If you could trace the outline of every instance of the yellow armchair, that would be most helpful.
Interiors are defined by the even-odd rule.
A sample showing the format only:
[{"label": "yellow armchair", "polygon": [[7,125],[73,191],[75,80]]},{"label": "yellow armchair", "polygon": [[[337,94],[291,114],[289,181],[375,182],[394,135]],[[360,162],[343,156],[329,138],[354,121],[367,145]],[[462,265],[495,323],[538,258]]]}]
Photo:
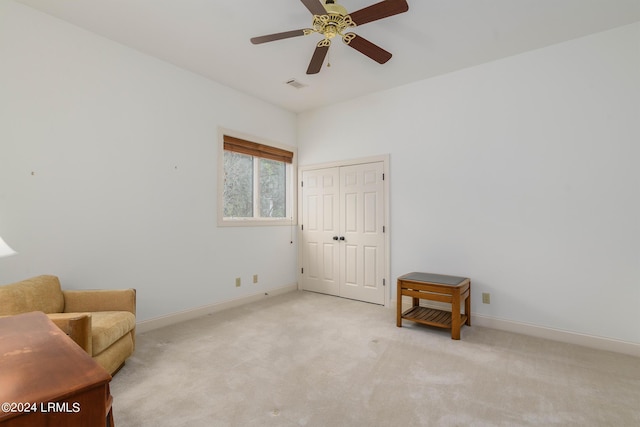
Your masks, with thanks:
[{"label": "yellow armchair", "polygon": [[14,315],[34,311],[41,311],[47,314],[49,318],[112,375],[117,372],[134,350],[135,344],[136,289],[104,290],[62,290],[58,277],[50,275],[44,275],[0,287],[0,316]]}]

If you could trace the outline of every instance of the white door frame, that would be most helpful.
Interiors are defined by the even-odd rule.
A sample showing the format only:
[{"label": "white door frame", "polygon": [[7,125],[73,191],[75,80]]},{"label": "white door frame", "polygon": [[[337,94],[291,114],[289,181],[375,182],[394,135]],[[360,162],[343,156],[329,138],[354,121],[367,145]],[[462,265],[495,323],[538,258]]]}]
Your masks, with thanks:
[{"label": "white door frame", "polygon": [[[391,234],[390,221],[390,176],[389,172],[390,154],[376,156],[317,164],[300,166],[298,167],[298,179],[297,188],[300,195],[302,192],[302,177],[304,171],[337,167],[349,166],[368,163],[383,162],[383,172],[385,178],[383,182],[384,224],[385,228],[384,239],[384,278],[385,283],[384,302],[384,307],[390,307],[391,299],[391,293],[395,289],[395,285],[391,283],[390,274],[391,263],[390,248],[390,238]],[[302,252],[303,246],[301,233],[297,233],[298,237],[298,259],[297,263],[298,271],[298,289],[301,289],[302,274],[301,270],[302,260]],[[298,218],[302,220],[302,197],[298,197]]]}]

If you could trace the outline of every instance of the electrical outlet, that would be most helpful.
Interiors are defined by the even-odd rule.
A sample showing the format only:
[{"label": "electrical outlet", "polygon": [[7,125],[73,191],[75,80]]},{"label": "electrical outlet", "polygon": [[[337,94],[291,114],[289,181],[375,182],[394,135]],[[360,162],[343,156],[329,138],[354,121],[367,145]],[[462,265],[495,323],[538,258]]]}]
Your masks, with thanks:
[{"label": "electrical outlet", "polygon": [[236,287],[240,287],[241,285],[241,278],[239,277],[238,276],[235,280],[235,285]]},{"label": "electrical outlet", "polygon": [[490,304],[490,293],[482,293],[482,303],[486,304]]},{"label": "electrical outlet", "polygon": [[254,285],[256,283],[258,283],[258,276],[259,275],[255,274],[253,276],[253,281]]}]

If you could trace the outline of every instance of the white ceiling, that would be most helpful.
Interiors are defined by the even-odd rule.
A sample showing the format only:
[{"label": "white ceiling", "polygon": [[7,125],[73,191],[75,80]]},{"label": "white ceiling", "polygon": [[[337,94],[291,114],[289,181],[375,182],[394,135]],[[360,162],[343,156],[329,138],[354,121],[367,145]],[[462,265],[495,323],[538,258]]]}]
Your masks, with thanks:
[{"label": "white ceiling", "polygon": [[[635,22],[640,20],[640,0],[408,0],[409,12],[357,27],[352,31],[393,53],[392,59],[383,66],[336,40],[329,50],[330,67],[324,66],[319,74],[310,76],[305,74],[310,59],[320,35],[316,34],[257,45],[249,43],[250,37],[311,27],[311,15],[300,0],[15,0],[103,36],[294,112],[299,112],[479,64]],[[376,2],[376,0],[340,0],[350,13]],[[292,77],[308,87],[296,89],[284,83]]]}]

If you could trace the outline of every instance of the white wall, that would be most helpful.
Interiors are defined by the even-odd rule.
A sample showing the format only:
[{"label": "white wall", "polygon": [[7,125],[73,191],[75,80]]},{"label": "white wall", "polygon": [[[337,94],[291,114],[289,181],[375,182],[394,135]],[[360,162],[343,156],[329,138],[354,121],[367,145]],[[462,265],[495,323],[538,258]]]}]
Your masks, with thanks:
[{"label": "white wall", "polygon": [[[472,280],[472,312],[486,316],[636,343],[640,341],[640,85],[640,23],[624,27],[468,69],[299,115],[299,160],[302,165],[391,153],[391,235],[392,279],[411,270],[470,276]],[[491,305],[481,304],[481,292],[491,292]]]},{"label": "white wall", "polygon": [[[296,250],[290,243],[291,227],[240,228],[216,228],[217,131],[220,126],[295,147],[295,115],[10,1],[0,0],[0,234],[20,255],[0,260],[0,283],[8,283],[39,274],[56,274],[67,289],[136,287],[138,294],[138,321],[269,290],[296,282]],[[259,285],[250,284],[252,274],[260,275]],[[236,289],[234,277],[243,277],[243,286]]]},{"label": "white wall", "polygon": [[[391,153],[391,186],[392,278],[414,269],[469,276],[473,279],[473,311],[487,316],[640,343],[640,173],[636,166],[640,153],[640,24],[636,24],[299,115],[297,120],[300,165]],[[218,126],[296,146],[296,119],[294,115],[10,1],[0,0],[0,235],[21,254],[0,260],[0,284],[43,273],[60,275],[65,289],[137,287],[139,321],[270,289],[296,281],[296,249],[289,244],[292,230],[285,228],[216,228],[216,142]],[[491,305],[480,304],[480,292],[491,292]],[[260,274],[261,285],[248,284],[253,273]],[[236,276],[244,278],[241,289],[233,285]]]}]

